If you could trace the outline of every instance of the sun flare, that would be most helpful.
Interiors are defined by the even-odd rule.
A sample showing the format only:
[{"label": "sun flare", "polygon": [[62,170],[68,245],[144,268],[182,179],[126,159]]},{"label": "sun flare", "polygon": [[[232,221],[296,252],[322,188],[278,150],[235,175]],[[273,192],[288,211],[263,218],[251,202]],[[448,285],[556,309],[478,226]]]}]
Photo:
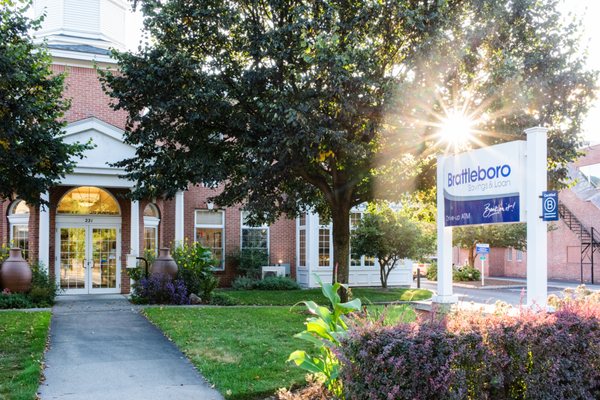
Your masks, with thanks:
[{"label": "sun flare", "polygon": [[447,115],[441,122],[438,134],[440,140],[456,150],[464,149],[474,140],[473,129],[475,122],[462,112],[456,111],[449,111]]}]

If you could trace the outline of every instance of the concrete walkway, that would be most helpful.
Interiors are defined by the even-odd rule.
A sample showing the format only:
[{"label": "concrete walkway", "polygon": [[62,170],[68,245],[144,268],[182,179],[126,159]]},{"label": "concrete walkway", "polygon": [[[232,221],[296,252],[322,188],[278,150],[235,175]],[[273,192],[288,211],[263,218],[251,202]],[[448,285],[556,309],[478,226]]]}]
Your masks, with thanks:
[{"label": "concrete walkway", "polygon": [[171,400],[190,399],[203,400],[222,399],[221,395],[209,386],[185,357],[158,329],[151,324],[121,295],[89,295],[85,296],[60,296],[53,310],[50,338],[50,347],[46,354],[45,380],[40,387],[40,395],[43,400],[56,399],[106,400],[115,399]]}]

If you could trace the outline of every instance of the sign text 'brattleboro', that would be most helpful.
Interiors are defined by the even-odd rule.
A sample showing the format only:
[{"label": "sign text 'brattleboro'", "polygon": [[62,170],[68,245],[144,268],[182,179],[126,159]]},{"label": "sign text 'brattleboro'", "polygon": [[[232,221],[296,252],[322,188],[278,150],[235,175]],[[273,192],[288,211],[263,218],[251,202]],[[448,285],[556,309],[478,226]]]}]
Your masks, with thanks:
[{"label": "sign text 'brattleboro'", "polygon": [[525,141],[513,141],[452,156],[443,159],[443,171],[444,181],[442,185],[444,193],[445,211],[445,226],[453,226],[524,221],[522,202],[524,198]]}]

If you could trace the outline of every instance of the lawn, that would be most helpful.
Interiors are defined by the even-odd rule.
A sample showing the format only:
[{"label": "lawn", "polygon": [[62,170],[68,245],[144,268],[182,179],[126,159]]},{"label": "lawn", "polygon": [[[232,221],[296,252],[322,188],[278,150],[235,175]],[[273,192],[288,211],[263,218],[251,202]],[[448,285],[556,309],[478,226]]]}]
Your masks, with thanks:
[{"label": "lawn", "polygon": [[[320,304],[325,304],[328,300],[323,296],[320,287],[315,289],[299,290],[272,291],[252,290],[224,290],[218,291],[226,294],[237,301],[241,305],[293,305],[304,300],[312,300]],[[360,298],[364,304],[383,302],[405,301],[429,299],[432,294],[430,291],[422,289],[402,289],[396,288],[392,289],[370,288],[351,288],[353,298]]]},{"label": "lawn", "polygon": [[[212,384],[228,399],[263,399],[275,393],[278,388],[303,385],[305,381],[305,372],[294,366],[286,363],[287,358],[291,352],[297,349],[312,350],[308,344],[292,336],[304,329],[303,323],[307,317],[302,306],[291,310],[287,307],[230,307],[198,308],[154,307],[145,309],[146,316],[164,332],[186,355],[204,376]],[[407,306],[392,306],[386,321],[399,318],[414,319],[414,311],[402,312]],[[384,306],[372,306],[376,318]]]},{"label": "lawn", "polygon": [[36,393],[39,385],[42,366],[43,354],[45,349],[51,315],[50,312],[28,312],[11,311],[7,312],[0,312],[0,398],[8,400],[23,400],[36,399]]}]

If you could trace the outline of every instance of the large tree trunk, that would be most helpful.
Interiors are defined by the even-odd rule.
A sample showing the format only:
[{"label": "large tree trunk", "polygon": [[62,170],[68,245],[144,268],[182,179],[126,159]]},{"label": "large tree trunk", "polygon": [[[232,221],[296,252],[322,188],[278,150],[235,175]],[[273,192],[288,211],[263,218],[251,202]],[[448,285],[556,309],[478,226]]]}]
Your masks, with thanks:
[{"label": "large tree trunk", "polygon": [[[346,205],[339,205],[336,207],[332,207],[333,243],[333,253],[334,251],[333,263],[334,267],[333,272],[333,281],[335,281],[346,284],[349,282],[350,231],[350,204]],[[348,300],[347,291],[342,288],[339,293],[343,302]]]}]

